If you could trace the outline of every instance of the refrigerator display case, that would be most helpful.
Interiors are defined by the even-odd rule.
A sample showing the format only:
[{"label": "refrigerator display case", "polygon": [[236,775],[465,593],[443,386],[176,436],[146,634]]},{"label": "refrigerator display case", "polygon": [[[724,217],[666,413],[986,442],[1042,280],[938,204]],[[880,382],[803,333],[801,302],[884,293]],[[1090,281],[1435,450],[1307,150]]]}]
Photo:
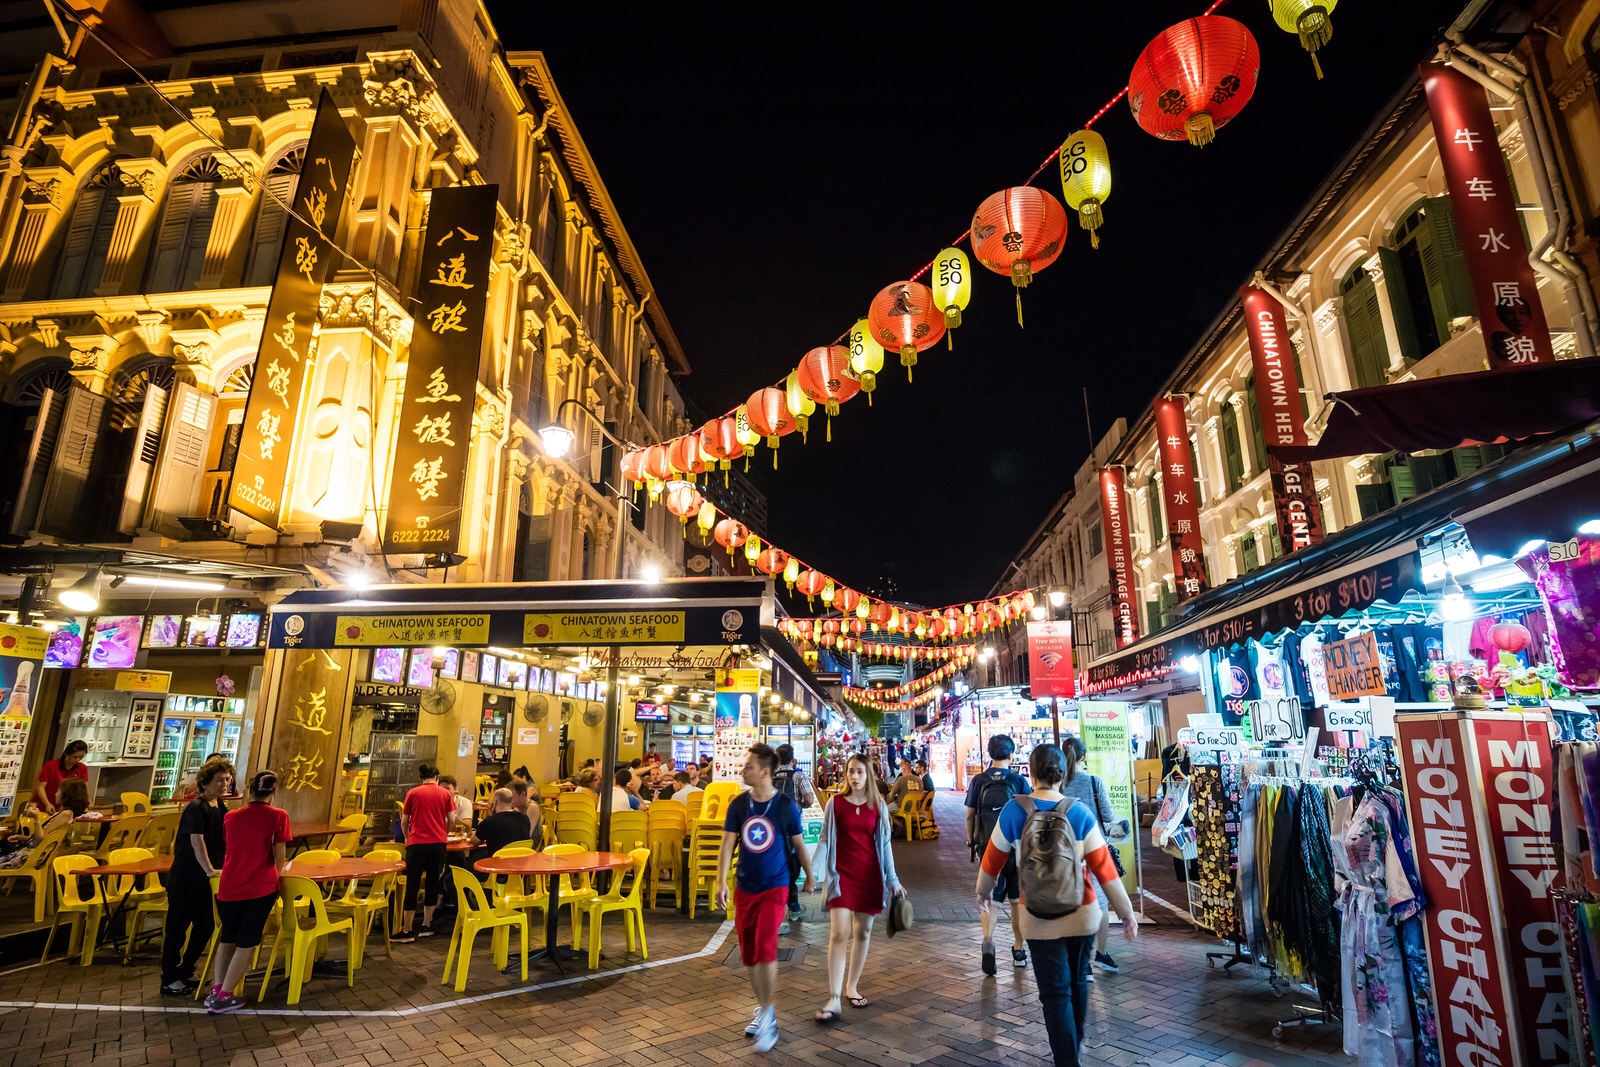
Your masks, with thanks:
[{"label": "refrigerator display case", "polygon": [[72,707],[68,714],[68,737],[82,740],[89,746],[83,762],[91,766],[114,764],[122,759],[129,726],[133,694],[113,690],[81,689],[74,694]]},{"label": "refrigerator display case", "polygon": [[221,734],[216,750],[225,756],[237,767],[238,756],[244,722],[240,719],[224,719],[221,726]]},{"label": "refrigerator display case", "polygon": [[180,766],[189,732],[190,721],[185,718],[162,718],[157,743],[156,762],[150,793],[151,803],[164,803],[172,798],[180,782]]},{"label": "refrigerator display case", "polygon": [[194,719],[191,723],[188,740],[184,749],[184,757],[180,767],[179,782],[185,782],[194,778],[208,756],[219,751],[221,719]]},{"label": "refrigerator display case", "polygon": [[478,760],[480,773],[495,769],[504,769],[509,749],[507,737],[513,700],[490,694],[485,696],[482,709],[478,742]]},{"label": "refrigerator display case", "polygon": [[713,725],[695,725],[697,761],[714,758],[715,742],[715,729]]}]

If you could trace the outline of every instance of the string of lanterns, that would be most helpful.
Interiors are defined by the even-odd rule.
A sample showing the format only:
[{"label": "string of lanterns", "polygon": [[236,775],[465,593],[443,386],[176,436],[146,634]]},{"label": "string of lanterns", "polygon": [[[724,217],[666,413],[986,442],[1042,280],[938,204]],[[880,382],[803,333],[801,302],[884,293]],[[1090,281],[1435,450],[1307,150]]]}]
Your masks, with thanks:
[{"label": "string of lanterns", "polygon": [[858,693],[882,699],[895,699],[920,694],[956,672],[969,666],[973,657],[969,655],[957,660],[953,660],[931,672],[917,677],[910,682],[901,685],[879,689],[873,689],[845,687],[846,693]]},{"label": "string of lanterns", "polygon": [[844,693],[846,701],[883,712],[911,711],[933,702],[935,698],[931,690],[904,701],[884,701],[870,694],[874,691],[846,688]]},{"label": "string of lanterns", "polygon": [[[865,659],[885,659],[905,661],[937,661],[955,658],[970,650],[975,653],[975,645],[901,645],[863,640],[855,643],[850,650]],[[779,619],[779,631],[793,641],[813,641],[813,634],[843,633],[850,620],[832,618],[811,620]],[[825,630],[822,624],[834,623],[835,629]],[[809,627],[795,625],[810,623]]]}]

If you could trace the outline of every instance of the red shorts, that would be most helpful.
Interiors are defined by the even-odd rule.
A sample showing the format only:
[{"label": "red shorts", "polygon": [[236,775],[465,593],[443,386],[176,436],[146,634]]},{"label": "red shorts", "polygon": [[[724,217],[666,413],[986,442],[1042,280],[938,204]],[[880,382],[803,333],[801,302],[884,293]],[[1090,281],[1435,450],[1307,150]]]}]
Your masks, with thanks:
[{"label": "red shorts", "polygon": [[754,894],[747,893],[736,886],[734,892],[736,927],[743,964],[748,967],[761,963],[776,962],[779,931],[785,916],[789,888],[782,886]]}]

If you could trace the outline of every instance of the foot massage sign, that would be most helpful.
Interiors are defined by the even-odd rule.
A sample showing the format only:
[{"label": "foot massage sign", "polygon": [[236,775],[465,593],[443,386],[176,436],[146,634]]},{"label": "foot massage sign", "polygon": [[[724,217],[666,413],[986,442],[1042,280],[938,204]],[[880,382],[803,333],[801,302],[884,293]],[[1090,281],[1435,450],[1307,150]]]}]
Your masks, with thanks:
[{"label": "foot massage sign", "polygon": [[1567,1000],[1562,981],[1561,945],[1550,892],[1559,885],[1550,838],[1552,783],[1549,716],[1458,712],[1397,714],[1396,733],[1417,863],[1428,900],[1425,916],[1442,1063],[1481,1067],[1567,1063]]}]

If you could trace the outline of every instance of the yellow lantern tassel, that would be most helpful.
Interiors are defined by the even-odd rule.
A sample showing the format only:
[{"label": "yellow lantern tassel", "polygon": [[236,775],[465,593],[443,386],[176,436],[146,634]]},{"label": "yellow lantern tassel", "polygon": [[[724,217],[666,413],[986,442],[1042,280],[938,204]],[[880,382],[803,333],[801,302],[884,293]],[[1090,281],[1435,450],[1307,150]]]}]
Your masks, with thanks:
[{"label": "yellow lantern tassel", "polygon": [[826,418],[825,427],[825,439],[827,443],[831,443],[831,411]]},{"label": "yellow lantern tassel", "polygon": [[1310,53],[1317,80],[1322,80],[1324,76],[1323,71],[1318,60],[1316,52],[1314,51]]},{"label": "yellow lantern tassel", "polygon": [[912,369],[916,364],[918,359],[916,347],[911,344],[901,345],[900,354],[901,365],[907,368],[907,377],[909,383],[913,380]]},{"label": "yellow lantern tassel", "polygon": [[1207,111],[1199,111],[1191,115],[1187,121],[1187,138],[1190,143],[1198,147],[1203,147],[1211,143],[1215,137],[1215,128],[1212,116]]},{"label": "yellow lantern tassel", "polygon": [[1020,300],[1020,288],[1016,292],[1016,305],[1019,328],[1023,327],[1023,321],[1022,306]]},{"label": "yellow lantern tassel", "polygon": [[724,485],[725,489],[729,487],[729,478],[726,461],[723,468],[724,480]]}]

